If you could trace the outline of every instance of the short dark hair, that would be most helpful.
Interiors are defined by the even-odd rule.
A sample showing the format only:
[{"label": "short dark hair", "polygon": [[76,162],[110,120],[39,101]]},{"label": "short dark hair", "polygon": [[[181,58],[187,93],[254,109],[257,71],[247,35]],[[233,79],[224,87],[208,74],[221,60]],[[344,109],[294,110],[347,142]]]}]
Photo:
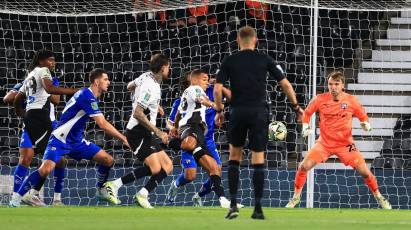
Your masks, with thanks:
[{"label": "short dark hair", "polygon": [[107,71],[103,69],[99,68],[96,68],[92,70],[89,74],[89,79],[90,83],[93,83],[96,79],[101,78],[103,74],[107,74]]},{"label": "short dark hair", "polygon": [[149,68],[153,73],[157,73],[160,72],[161,68],[164,66],[169,64],[169,60],[168,57],[163,54],[159,53],[152,55],[150,62],[150,66]]},{"label": "short dark hair", "polygon": [[30,72],[40,64],[39,62],[43,60],[47,59],[51,57],[54,57],[54,53],[51,51],[46,49],[43,49],[39,50],[34,54],[33,59],[28,68],[28,69]]},{"label": "short dark hair", "polygon": [[196,77],[202,74],[208,74],[208,73],[201,69],[195,69],[191,71],[190,76],[191,77]]},{"label": "short dark hair", "polygon": [[336,81],[341,81],[344,85],[345,83],[345,78],[344,74],[340,71],[335,71],[331,72],[328,76],[329,80],[330,78]]}]

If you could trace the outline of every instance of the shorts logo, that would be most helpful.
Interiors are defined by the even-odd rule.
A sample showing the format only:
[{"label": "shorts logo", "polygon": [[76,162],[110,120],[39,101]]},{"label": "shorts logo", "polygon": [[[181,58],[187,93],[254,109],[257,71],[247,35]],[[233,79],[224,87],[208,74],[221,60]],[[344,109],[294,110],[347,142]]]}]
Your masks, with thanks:
[{"label": "shorts logo", "polygon": [[192,162],[190,161],[192,160],[189,159],[185,160],[186,165],[187,164],[190,164]]},{"label": "shorts logo", "polygon": [[347,109],[348,108],[348,104],[344,103],[342,103],[341,106],[342,109]]},{"label": "shorts logo", "polygon": [[51,147],[51,151],[56,151],[56,147]]},{"label": "shorts logo", "polygon": [[91,104],[91,108],[94,110],[98,110],[98,106],[97,102],[92,102]]}]

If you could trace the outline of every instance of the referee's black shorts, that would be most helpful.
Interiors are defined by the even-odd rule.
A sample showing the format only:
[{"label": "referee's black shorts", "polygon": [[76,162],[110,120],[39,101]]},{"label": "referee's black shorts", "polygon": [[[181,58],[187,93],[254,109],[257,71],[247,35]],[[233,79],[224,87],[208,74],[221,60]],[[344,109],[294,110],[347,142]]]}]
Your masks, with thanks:
[{"label": "referee's black shorts", "polygon": [[248,133],[249,145],[250,150],[257,152],[265,151],[268,139],[269,112],[267,106],[262,106],[260,107],[232,107],[230,111],[229,123],[228,130],[228,137],[229,143],[236,147],[244,147],[247,135]]},{"label": "referee's black shorts", "polygon": [[137,125],[130,130],[130,129],[126,129],[126,131],[125,135],[133,153],[142,163],[149,156],[154,153],[159,152],[163,149],[160,144],[161,140],[160,140],[151,134],[151,132],[145,128],[139,125]]}]

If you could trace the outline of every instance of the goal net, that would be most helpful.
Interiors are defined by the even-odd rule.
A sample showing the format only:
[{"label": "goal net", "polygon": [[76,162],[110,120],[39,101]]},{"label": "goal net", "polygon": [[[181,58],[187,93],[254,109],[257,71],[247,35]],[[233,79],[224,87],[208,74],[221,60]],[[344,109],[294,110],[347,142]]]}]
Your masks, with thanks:
[{"label": "goal net", "polygon": [[[167,115],[159,118],[158,123],[164,128],[173,101],[180,96],[179,78],[186,71],[199,66],[214,76],[223,58],[239,49],[236,43],[237,29],[249,24],[256,28],[259,40],[257,50],[272,56],[285,71],[297,94],[298,101],[304,107],[315,94],[327,91],[327,74],[333,70],[343,70],[347,78],[346,90],[357,96],[368,112],[373,129],[370,133],[362,132],[356,119],[353,132],[358,147],[377,178],[382,194],[387,197],[395,208],[410,209],[411,177],[411,109],[409,101],[411,94],[411,10],[409,1],[391,0],[371,1],[321,0],[314,6],[315,1],[301,0],[246,1],[178,0],[171,1],[149,0],[52,0],[5,0],[0,9],[0,97],[25,78],[27,67],[37,49],[46,48],[54,51],[57,63],[56,73],[61,85],[82,87],[87,85],[86,74],[93,68],[103,68],[108,71],[112,82],[109,92],[104,95],[100,105],[107,119],[123,132],[132,111],[130,97],[125,85],[148,69],[148,60],[153,53],[161,51],[171,58],[171,76],[162,86],[162,105]],[[272,120],[282,121],[287,124],[288,134],[285,141],[268,143],[266,156],[268,172],[265,177],[264,206],[277,207],[284,206],[292,195],[296,168],[303,159],[310,143],[303,139],[288,101],[275,81],[269,79],[268,92]],[[378,205],[358,174],[339,163],[338,159],[332,159],[317,167],[307,185],[310,196],[306,200],[307,188],[303,192],[303,198],[300,207],[365,208],[376,208]],[[21,121],[15,116],[12,108],[0,103],[0,204],[7,204],[12,191],[14,170],[18,162],[18,143],[21,132]],[[68,160],[62,200],[66,205],[106,205],[95,200],[96,171],[94,162]],[[119,178],[142,164],[118,142],[108,137],[91,122],[84,136],[114,155],[115,163],[110,178]],[[252,181],[249,152],[246,148],[241,168],[239,199],[243,205],[253,205]],[[149,197],[153,205],[165,205],[167,191],[171,183],[181,172],[179,153],[168,151],[175,165],[173,174],[165,179]],[[196,180],[180,190],[174,205],[192,205],[192,197],[207,176],[200,168]],[[216,131],[215,138],[223,163],[223,181],[228,196],[227,170],[228,148],[225,128]],[[119,195],[123,204],[133,204],[132,197],[144,183],[143,179],[120,189]],[[44,187],[43,196],[48,204],[53,196],[53,178],[49,177]],[[218,200],[213,192],[204,198],[205,205],[218,205]],[[32,162],[32,170],[40,165],[41,156],[37,156]],[[66,102],[64,98],[56,110],[60,114]]]}]

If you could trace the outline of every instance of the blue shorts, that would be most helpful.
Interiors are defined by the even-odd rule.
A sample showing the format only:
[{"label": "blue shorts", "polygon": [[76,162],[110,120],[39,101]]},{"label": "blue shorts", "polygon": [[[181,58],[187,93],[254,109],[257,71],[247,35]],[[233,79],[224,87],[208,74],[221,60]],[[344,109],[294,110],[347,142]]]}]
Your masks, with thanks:
[{"label": "blue shorts", "polygon": [[45,151],[44,155],[43,160],[50,160],[56,163],[59,162],[62,156],[67,155],[74,159],[80,161],[78,160],[84,159],[91,160],[101,149],[100,147],[93,143],[83,139],[81,142],[72,144],[66,144],[57,139],[53,136],[51,136]]},{"label": "blue shorts", "polygon": [[33,145],[28,133],[24,128],[22,131],[22,134],[20,139],[19,148],[33,148]]},{"label": "blue shorts", "polygon": [[[197,163],[194,158],[191,152],[186,151],[182,151],[181,156],[181,163],[184,169],[189,168],[196,168],[198,167]],[[222,164],[220,157],[220,156],[217,150],[216,145],[213,139],[206,139],[206,144],[209,152],[216,161],[219,166],[223,165]]]},{"label": "blue shorts", "polygon": [[[33,148],[33,145],[28,133],[25,129],[22,129],[22,134],[20,139],[19,148]],[[54,131],[56,127],[58,122],[56,120],[52,122],[52,128]]]}]

